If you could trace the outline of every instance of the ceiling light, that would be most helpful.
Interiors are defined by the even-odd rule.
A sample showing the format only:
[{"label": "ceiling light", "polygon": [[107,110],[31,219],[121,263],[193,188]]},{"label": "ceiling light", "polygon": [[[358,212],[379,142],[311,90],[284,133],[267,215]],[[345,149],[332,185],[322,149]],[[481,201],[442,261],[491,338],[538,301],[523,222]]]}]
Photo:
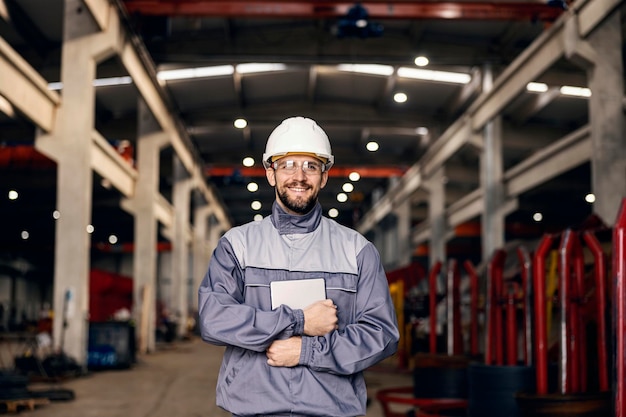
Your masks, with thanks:
[{"label": "ceiling light", "polygon": [[394,71],[393,67],[389,65],[373,64],[340,64],[336,67],[339,71],[360,73],[374,75],[388,76],[392,75]]},{"label": "ceiling light", "polygon": [[533,82],[529,82],[526,87],[527,91],[534,92],[542,93],[548,91],[548,87],[547,84],[543,83]]},{"label": "ceiling light", "polygon": [[534,213],[532,217],[535,222],[539,222],[543,220],[543,216],[542,213],[537,212],[535,213]]},{"label": "ceiling light", "polygon": [[257,211],[261,209],[262,207],[262,203],[260,201],[256,200],[251,203],[251,207],[252,209]]},{"label": "ceiling light", "polygon": [[397,69],[398,76],[400,77],[432,81],[444,82],[458,84],[466,84],[471,80],[471,76],[469,74],[452,72],[428,70],[424,69],[403,67]]},{"label": "ceiling light", "polygon": [[87,233],[91,234],[92,233],[96,230],[95,229],[93,225],[87,225],[86,228]]},{"label": "ceiling light", "polygon": [[374,141],[371,141],[366,144],[366,149],[371,152],[374,152],[378,150],[379,149],[379,145],[378,143]]},{"label": "ceiling light", "polygon": [[9,200],[16,200],[19,196],[18,192],[14,190],[11,190],[8,192],[8,196]]},{"label": "ceiling light", "polygon": [[332,208],[328,210],[328,216],[332,218],[334,218],[338,217],[339,213],[339,212],[336,208]]},{"label": "ceiling light", "polygon": [[347,193],[352,192],[354,189],[354,185],[350,183],[344,183],[342,187],[342,190]]},{"label": "ceiling light", "polygon": [[246,120],[242,118],[239,118],[235,120],[233,124],[235,128],[241,129],[245,128],[247,126],[247,122]]},{"label": "ceiling light", "polygon": [[596,199],[595,195],[592,193],[590,193],[585,196],[585,201],[589,203],[594,203]]},{"label": "ceiling light", "polygon": [[60,212],[58,210],[54,210],[52,216],[55,220],[58,220],[60,217]]},{"label": "ceiling light", "polygon": [[360,174],[358,172],[354,171],[355,172],[351,172],[348,177],[350,180],[354,182],[359,181],[360,177]]},{"label": "ceiling light", "polygon": [[247,186],[247,190],[250,192],[254,192],[258,191],[259,187],[257,183],[255,182],[249,182]]},{"label": "ceiling light", "polygon": [[246,167],[251,167],[253,166],[255,162],[254,158],[248,156],[243,159],[242,164]]},{"label": "ceiling light", "polygon": [[234,67],[231,65],[220,65],[222,66],[201,67],[159,71],[157,75],[157,78],[164,81],[197,78],[231,75],[234,73]]},{"label": "ceiling light", "polygon": [[29,232],[24,230],[24,231],[21,232],[21,237],[23,240],[27,240],[29,237]]},{"label": "ceiling light", "polygon": [[404,103],[408,100],[408,96],[404,93],[400,93],[402,92],[394,94],[394,101],[398,103]]},{"label": "ceiling light", "polygon": [[113,245],[117,243],[118,241],[118,239],[116,235],[110,235],[108,238],[109,243]]},{"label": "ceiling light", "polygon": [[255,214],[254,219],[253,217],[254,221],[259,221],[263,220],[263,215],[259,214]]},{"label": "ceiling light", "polygon": [[242,64],[238,64],[236,67],[236,72],[240,74],[245,74],[265,72],[281,71],[286,69],[288,67],[284,64],[280,63],[246,63]]},{"label": "ceiling light", "polygon": [[415,58],[414,62],[416,66],[423,67],[428,65],[429,63],[429,59],[424,56],[419,56]]},{"label": "ceiling light", "polygon": [[562,86],[560,89],[560,93],[564,95],[578,97],[590,97],[591,95],[591,90],[588,88],[577,87],[571,86]]},{"label": "ceiling light", "polygon": [[348,199],[348,195],[342,192],[337,194],[337,201],[341,203],[346,202]]},{"label": "ceiling light", "polygon": [[428,128],[424,127],[419,127],[415,129],[415,134],[423,136],[428,135],[429,131]]}]

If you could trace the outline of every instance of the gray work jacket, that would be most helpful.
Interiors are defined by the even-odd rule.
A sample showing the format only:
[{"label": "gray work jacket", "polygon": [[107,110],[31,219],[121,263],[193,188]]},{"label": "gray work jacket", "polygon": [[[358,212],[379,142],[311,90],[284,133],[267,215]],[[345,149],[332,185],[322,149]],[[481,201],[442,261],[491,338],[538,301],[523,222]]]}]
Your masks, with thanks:
[{"label": "gray work jacket", "polygon": [[[199,290],[199,323],[203,340],[213,344],[226,346],[216,388],[217,405],[236,415],[244,416],[261,415],[324,416],[351,417],[365,414],[366,390],[362,371],[396,352],[399,337],[395,312],[390,296],[387,280],[376,248],[360,234],[325,217],[319,204],[307,215],[297,216],[286,213],[274,202],[272,214],[261,221],[249,223],[229,230],[219,241]],[[321,337],[303,336],[304,320],[303,311],[283,305],[272,311],[269,286],[272,280],[325,278],[327,296],[338,306],[339,329]],[[302,347],[299,365],[294,367],[270,367],[264,352],[274,340],[286,338],[302,334]]]}]

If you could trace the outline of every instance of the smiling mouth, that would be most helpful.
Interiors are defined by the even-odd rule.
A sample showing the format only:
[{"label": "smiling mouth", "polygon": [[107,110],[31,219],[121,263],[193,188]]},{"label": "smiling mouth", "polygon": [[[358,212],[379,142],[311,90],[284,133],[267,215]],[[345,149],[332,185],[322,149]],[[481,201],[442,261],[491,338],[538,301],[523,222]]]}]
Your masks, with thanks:
[{"label": "smiling mouth", "polygon": [[304,192],[308,190],[308,188],[300,187],[288,187],[289,190],[300,193]]}]

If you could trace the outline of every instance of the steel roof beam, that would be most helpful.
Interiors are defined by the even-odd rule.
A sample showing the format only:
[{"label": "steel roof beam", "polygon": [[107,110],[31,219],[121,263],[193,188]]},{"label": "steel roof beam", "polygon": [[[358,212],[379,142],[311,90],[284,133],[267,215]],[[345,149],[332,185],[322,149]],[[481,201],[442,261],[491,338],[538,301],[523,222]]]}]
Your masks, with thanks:
[{"label": "steel roof beam", "polygon": [[[314,19],[344,17],[355,2],[321,1],[232,1],[162,0],[125,0],[124,3],[128,12],[156,16],[193,16],[239,18],[310,18]],[[405,19],[482,20],[504,20],[511,21],[528,20],[549,22],[557,19],[564,9],[535,2],[444,2],[421,1],[385,2],[364,1],[359,3],[368,11],[370,19]]]}]

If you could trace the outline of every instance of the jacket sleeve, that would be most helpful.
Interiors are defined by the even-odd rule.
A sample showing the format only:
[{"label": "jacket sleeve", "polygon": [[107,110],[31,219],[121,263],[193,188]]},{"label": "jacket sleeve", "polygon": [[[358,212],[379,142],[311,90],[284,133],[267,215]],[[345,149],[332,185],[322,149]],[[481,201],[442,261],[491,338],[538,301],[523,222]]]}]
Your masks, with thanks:
[{"label": "jacket sleeve", "polygon": [[260,352],[264,351],[274,340],[302,334],[304,326],[303,310],[293,310],[285,306],[272,311],[266,311],[258,309],[244,303],[244,288],[243,271],[228,240],[222,237],[219,241],[209,264],[208,270],[199,288],[198,294],[199,316],[199,323],[202,339],[207,342],[218,345],[230,345]]},{"label": "jacket sleeve", "polygon": [[301,354],[299,364],[307,366],[316,371],[327,372],[347,375],[362,371],[372,365],[395,353],[398,345],[399,335],[395,310],[390,294],[387,279],[380,261],[378,250],[369,242],[361,251],[357,257],[359,276],[356,298],[356,318],[355,322],[346,326],[343,330],[331,332],[323,336],[317,337],[303,336]]}]

